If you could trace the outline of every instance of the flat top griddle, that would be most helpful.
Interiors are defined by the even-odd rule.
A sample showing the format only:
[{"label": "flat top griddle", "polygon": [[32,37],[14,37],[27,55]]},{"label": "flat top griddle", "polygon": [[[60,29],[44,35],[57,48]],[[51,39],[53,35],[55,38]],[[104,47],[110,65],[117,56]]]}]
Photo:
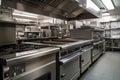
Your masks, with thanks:
[{"label": "flat top griddle", "polygon": [[58,39],[48,40],[40,42],[36,42],[40,44],[42,44],[40,43],[44,44],[58,47],[62,49],[67,49],[70,48],[68,49],[75,47],[73,48],[78,47],[79,47],[85,44],[90,43],[94,40],[83,40],[75,39],[67,38],[65,39]]}]

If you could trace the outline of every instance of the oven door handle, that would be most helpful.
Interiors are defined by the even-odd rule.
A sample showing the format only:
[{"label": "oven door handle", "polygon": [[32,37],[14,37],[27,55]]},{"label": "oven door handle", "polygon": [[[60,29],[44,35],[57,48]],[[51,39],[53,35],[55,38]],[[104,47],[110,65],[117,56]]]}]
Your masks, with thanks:
[{"label": "oven door handle", "polygon": [[60,61],[60,65],[61,63],[62,65],[67,63],[73,60],[77,57],[78,57],[82,54],[94,48],[92,47],[91,47],[87,49],[82,51],[83,50],[76,51],[78,52],[73,52],[73,54],[68,56],[64,58],[59,60]]},{"label": "oven door handle", "polygon": [[82,52],[86,52],[94,48],[92,47],[91,47],[87,49],[83,49]]},{"label": "oven door handle", "polygon": [[98,41],[100,42],[93,43],[93,45],[97,45],[103,43],[103,41]]},{"label": "oven door handle", "polygon": [[81,51],[77,51],[79,52],[76,52],[64,58],[59,60],[60,64],[62,65],[67,63],[71,61],[80,56],[83,52]]}]

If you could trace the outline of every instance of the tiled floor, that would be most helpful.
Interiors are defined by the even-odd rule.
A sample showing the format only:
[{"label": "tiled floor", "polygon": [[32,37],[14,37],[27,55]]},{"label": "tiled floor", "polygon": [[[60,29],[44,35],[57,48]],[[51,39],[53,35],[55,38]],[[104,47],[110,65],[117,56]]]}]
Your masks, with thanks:
[{"label": "tiled floor", "polygon": [[82,76],[80,80],[120,80],[120,52],[106,52],[106,54],[101,57],[87,72]]}]

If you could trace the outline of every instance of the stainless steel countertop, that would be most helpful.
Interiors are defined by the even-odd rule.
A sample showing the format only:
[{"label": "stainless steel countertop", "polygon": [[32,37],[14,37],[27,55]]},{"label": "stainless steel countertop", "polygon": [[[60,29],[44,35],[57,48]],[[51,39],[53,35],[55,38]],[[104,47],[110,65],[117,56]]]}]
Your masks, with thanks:
[{"label": "stainless steel countertop", "polygon": [[44,56],[50,54],[54,53],[59,52],[59,48],[51,47],[46,47],[48,48],[44,48],[32,50],[21,52],[16,53],[14,54],[4,55],[0,57],[0,62],[2,62],[8,65],[11,64],[16,63],[23,62],[27,60],[35,58]]},{"label": "stainless steel countertop", "polygon": [[[93,42],[93,40],[76,40],[76,41],[68,43],[58,45],[58,44],[53,44],[47,43],[43,44],[45,43],[33,42],[25,42],[23,43],[32,44],[36,44],[39,45],[37,44],[41,45],[45,45],[57,47],[61,49],[62,50],[64,50],[69,49],[75,47],[73,48],[78,47],[79,47],[86,44]],[[59,40],[58,42],[59,43]],[[56,43],[57,43],[57,42],[56,42]]]},{"label": "stainless steel countertop", "polygon": [[73,42],[62,45],[56,45],[62,48],[63,49],[67,49],[72,47],[76,47],[81,46],[87,43],[91,43],[93,41],[91,40],[78,40],[77,42]]}]

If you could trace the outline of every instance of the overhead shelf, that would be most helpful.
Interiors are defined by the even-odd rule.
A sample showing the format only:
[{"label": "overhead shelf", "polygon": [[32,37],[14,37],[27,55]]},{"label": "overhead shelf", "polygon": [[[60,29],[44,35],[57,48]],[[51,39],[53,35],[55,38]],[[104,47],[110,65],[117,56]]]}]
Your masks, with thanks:
[{"label": "overhead shelf", "polygon": [[33,23],[30,23],[18,22],[11,18],[9,18],[5,17],[7,18],[3,17],[5,18],[0,17],[0,23],[10,23],[20,25],[37,25]]},{"label": "overhead shelf", "polygon": [[105,37],[106,43],[106,49],[109,49],[114,50],[115,49],[120,50],[120,38],[115,38],[107,37],[106,39]]},{"label": "overhead shelf", "polygon": [[110,47],[113,48],[120,49],[120,47],[112,46]]},{"label": "overhead shelf", "polygon": [[106,30],[116,30],[120,29],[120,27],[116,28],[104,29]]},{"label": "overhead shelf", "polygon": [[40,31],[25,31],[25,33],[40,33]]},{"label": "overhead shelf", "polygon": [[15,39],[18,41],[31,41],[42,40],[55,39],[59,39],[56,37],[48,37],[50,38],[46,37],[44,38],[28,38],[30,39],[26,38],[19,39],[19,38]]},{"label": "overhead shelf", "polygon": [[112,39],[110,40],[115,39],[120,39],[120,37],[112,38],[114,37],[105,37],[105,39]]},{"label": "overhead shelf", "polygon": [[0,22],[5,23],[14,23],[16,21],[14,19],[6,17],[7,18],[3,17],[5,18],[1,17],[0,18]]}]

